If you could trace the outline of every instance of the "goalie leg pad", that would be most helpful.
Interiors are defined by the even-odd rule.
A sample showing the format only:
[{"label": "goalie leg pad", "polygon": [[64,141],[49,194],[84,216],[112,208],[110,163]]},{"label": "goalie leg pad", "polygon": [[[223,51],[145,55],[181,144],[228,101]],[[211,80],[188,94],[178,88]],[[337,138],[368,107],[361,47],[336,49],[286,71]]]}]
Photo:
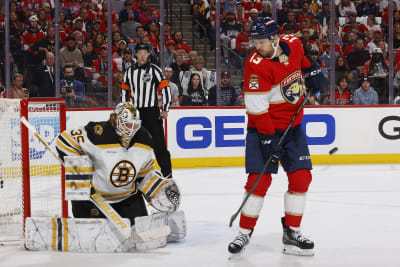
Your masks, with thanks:
[{"label": "goalie leg pad", "polygon": [[173,242],[179,240],[181,240],[185,238],[187,232],[185,216],[184,211],[180,210],[172,213],[168,213],[168,226],[170,227],[171,231],[171,232],[168,236],[167,241],[169,242]]},{"label": "goalie leg pad", "polygon": [[165,212],[159,212],[161,213],[156,213],[149,216],[135,217],[135,225],[136,226],[132,227],[131,241],[136,243],[136,250],[140,251],[145,250],[153,249],[165,246],[167,242],[167,238],[170,233],[170,229],[167,223],[167,216]]},{"label": "goalie leg pad", "polygon": [[[121,233],[113,226],[109,220],[105,219],[52,218],[48,217],[46,218],[42,217],[38,218],[32,217],[27,217],[25,227],[25,248],[28,250],[45,250],[60,251],[83,252],[127,252],[131,250],[133,244],[126,238],[122,237]],[[130,230],[129,227],[124,230],[126,235],[129,235]],[[129,219],[123,219],[128,226],[130,224]]]}]

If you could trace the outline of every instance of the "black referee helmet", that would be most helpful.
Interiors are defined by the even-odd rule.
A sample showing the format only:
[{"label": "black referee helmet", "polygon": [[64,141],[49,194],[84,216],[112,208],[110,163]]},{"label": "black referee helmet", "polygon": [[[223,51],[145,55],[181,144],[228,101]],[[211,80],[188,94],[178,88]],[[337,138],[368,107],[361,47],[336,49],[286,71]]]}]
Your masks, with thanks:
[{"label": "black referee helmet", "polygon": [[142,43],[138,43],[137,45],[136,43],[135,49],[135,53],[136,53],[140,50],[147,50],[149,53],[150,49],[150,48],[148,44]]}]

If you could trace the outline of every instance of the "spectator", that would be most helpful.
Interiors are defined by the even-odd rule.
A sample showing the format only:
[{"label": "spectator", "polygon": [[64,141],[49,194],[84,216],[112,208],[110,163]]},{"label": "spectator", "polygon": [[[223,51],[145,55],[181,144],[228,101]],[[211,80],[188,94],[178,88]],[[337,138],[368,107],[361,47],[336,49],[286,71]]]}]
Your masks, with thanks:
[{"label": "spectator", "polygon": [[93,43],[90,39],[86,44],[86,47],[84,55],[83,53],[84,66],[87,67],[91,67],[94,60],[98,58],[98,54],[95,53],[93,49]]},{"label": "spectator", "polygon": [[[129,19],[129,15],[133,15],[133,17],[134,21],[139,22],[140,22],[140,16],[139,12],[132,8],[132,4],[131,0],[126,0],[124,4],[124,9],[122,9],[119,13],[119,24],[121,27],[122,29],[122,24],[128,21]],[[128,35],[123,34],[126,36]],[[133,38],[135,37],[130,37]]]},{"label": "spectator", "polygon": [[377,47],[381,49],[382,51],[383,56],[385,60],[388,60],[389,53],[388,48],[386,44],[383,40],[382,40],[378,42]]},{"label": "spectator", "polygon": [[358,38],[356,41],[355,45],[355,49],[351,51],[348,55],[347,60],[351,71],[352,70],[357,70],[359,74],[363,72],[364,65],[370,58],[369,52],[366,48],[365,50],[364,41],[362,38]]},{"label": "spectator", "polygon": [[350,13],[348,18],[349,20],[349,22],[347,24],[343,26],[342,32],[344,33],[348,33],[350,30],[352,26],[357,26],[359,32],[362,33],[366,33],[368,30],[368,28],[363,24],[356,21],[357,16],[356,13]]},{"label": "spectator", "polygon": [[173,75],[171,79],[171,81],[172,81],[178,85],[178,87],[183,87],[180,80],[180,76],[179,78],[181,72],[184,72],[189,70],[189,66],[185,63],[183,59],[183,55],[179,53],[175,53],[174,60],[174,61],[170,66],[173,70]]},{"label": "spectator", "polygon": [[55,97],[55,73],[54,64],[55,60],[54,55],[52,52],[48,52],[46,56],[45,65],[40,68],[36,73],[34,77],[34,83],[37,87],[37,89],[31,91],[35,91],[35,93],[31,92],[31,97],[33,93],[35,96],[42,97]]},{"label": "spectator", "polygon": [[134,50],[134,46],[138,43],[144,43],[144,40],[146,36],[146,33],[143,26],[138,26],[136,29],[136,36],[132,39],[129,41],[128,46],[132,51]]},{"label": "spectator", "polygon": [[115,82],[113,84],[112,89],[112,93],[113,105],[114,105],[118,104],[121,100],[121,88],[124,76],[124,73],[120,71],[119,71],[116,77],[117,77]]},{"label": "spectator", "polygon": [[38,26],[38,19],[36,15],[32,15],[29,19],[29,25],[26,29],[24,33],[22,35],[22,39],[24,51],[26,51],[26,55],[27,63],[31,65],[30,67],[36,66],[40,65],[40,60],[41,60],[40,56],[36,57],[38,53],[34,46],[38,41],[46,37],[45,33],[40,30]]},{"label": "spectator", "polygon": [[152,18],[151,17],[151,12],[153,9],[152,7],[151,9],[146,0],[142,0],[141,3],[141,5],[138,11],[139,11],[140,18],[140,22],[142,25],[143,26],[150,22]]},{"label": "spectator", "polygon": [[242,25],[236,22],[235,19],[235,15],[233,11],[228,11],[227,14],[227,19],[221,26],[221,41],[223,46],[222,49],[225,63],[228,64],[229,48],[231,49],[235,49],[236,43],[236,38],[239,32],[241,31]]},{"label": "spectator", "polygon": [[282,25],[282,32],[280,33],[284,32],[287,26],[290,25],[293,27],[295,33],[296,32],[300,31],[300,24],[296,22],[296,14],[293,12],[289,12],[287,22]]},{"label": "spectator", "polygon": [[102,34],[104,39],[104,32],[102,32],[101,27],[101,21],[97,19],[94,21],[90,30],[88,33],[89,33],[89,37],[91,40],[95,40],[98,34]]},{"label": "spectator", "polygon": [[257,15],[260,17],[272,17],[271,6],[272,5],[268,2],[263,2],[262,5],[262,12],[261,12]]},{"label": "spectator", "polygon": [[368,78],[364,76],[361,83],[361,87],[356,90],[355,89],[353,100],[354,105],[377,105],[378,103],[378,95],[376,91],[370,86],[370,82]]},{"label": "spectator", "polygon": [[356,49],[356,45],[357,35],[352,32],[350,32],[347,36],[347,42],[344,46],[343,49],[343,53],[345,56],[349,56],[348,55],[351,51]]},{"label": "spectator", "polygon": [[141,26],[141,24],[135,20],[135,13],[133,12],[129,14],[128,15],[128,19],[121,24],[121,32],[126,38],[131,39],[136,38],[136,31],[137,27]]},{"label": "spectator", "polygon": [[127,42],[125,40],[121,39],[122,40],[118,41],[117,45],[115,46],[117,46],[117,50],[113,53],[112,58],[115,59],[119,58],[123,56],[123,51],[128,48],[129,49],[127,45]]},{"label": "spectator", "polygon": [[188,54],[190,51],[190,49],[187,43],[183,41],[183,37],[182,32],[178,31],[179,32],[175,32],[174,34],[175,50],[183,49]]},{"label": "spectator", "polygon": [[372,52],[372,58],[364,64],[364,75],[371,77],[370,82],[372,87],[376,89],[381,99],[381,103],[387,102],[388,91],[389,83],[388,77],[389,67],[389,62],[384,59],[381,48],[375,48]]},{"label": "spectator", "polygon": [[[222,106],[232,106],[235,104],[236,98],[236,91],[234,87],[229,84],[230,76],[227,72],[222,72],[221,75],[220,97],[219,101],[219,105]],[[217,87],[215,84],[214,86],[210,88],[208,98],[208,105],[211,106],[216,106],[217,104]]]},{"label": "spectator", "polygon": [[[38,56],[41,60],[45,58],[48,52],[52,52],[54,55],[55,51],[55,38],[56,34],[54,26],[49,26],[47,29],[47,36],[44,38],[40,40],[35,44],[33,45],[33,49],[38,51]],[[61,40],[60,42],[60,49],[63,46]]]},{"label": "spectator", "polygon": [[205,63],[205,61],[203,57],[201,56],[197,56],[194,62],[194,67],[189,70],[193,73],[197,73],[200,77],[200,81],[203,89],[208,91],[210,87],[209,88],[208,79],[208,70],[204,67]]},{"label": "spectator", "polygon": [[104,38],[104,34],[100,32],[98,33],[97,34],[94,39],[93,45],[93,49],[96,54],[99,55],[101,51],[101,47],[105,42]]},{"label": "spectator", "polygon": [[374,16],[374,17],[378,15],[378,10],[375,2],[373,1],[365,0],[361,0],[357,5],[357,7],[356,8],[358,17],[369,16]]},{"label": "spectator", "polygon": [[190,67],[189,69],[193,67],[194,67],[194,63],[196,58],[198,55],[197,51],[191,51],[188,56],[189,56],[189,61],[187,63]]},{"label": "spectator", "polygon": [[352,104],[352,95],[351,91],[348,87],[349,81],[347,77],[344,76],[339,78],[335,92],[335,104],[340,105],[345,105]]},{"label": "spectator", "polygon": [[335,71],[335,79],[336,77],[335,83],[338,84],[341,77],[345,77],[348,78],[349,84],[349,88],[353,91],[357,88],[359,87],[359,81],[360,73],[362,73],[362,71],[356,69],[352,70],[349,68],[346,57],[344,56],[339,56],[336,58]]},{"label": "spectator", "polygon": [[70,32],[71,34],[71,28],[68,22],[67,21],[67,11],[63,10],[61,10],[59,14],[59,19],[60,31],[62,31],[66,33],[68,35]]},{"label": "spectator", "polygon": [[244,22],[248,20],[248,16],[249,16],[244,7],[243,3],[239,2],[238,2],[236,6],[236,12],[235,20],[239,23],[243,24]]},{"label": "spectator", "polygon": [[85,30],[84,30],[83,26],[84,26],[82,18],[78,17],[77,18],[73,20],[73,23],[72,32],[78,31],[82,33],[83,39],[84,43],[85,42],[90,39],[90,37],[89,33]]},{"label": "spectator", "polygon": [[293,0],[289,1],[290,5],[289,7],[292,11],[296,13],[300,12],[301,8],[301,5],[299,0]]},{"label": "spectator", "polygon": [[313,16],[310,23],[310,29],[314,31],[314,32],[317,36],[319,39],[321,36],[321,35],[323,32],[321,25],[320,26],[319,21],[317,17],[315,16]]},{"label": "spectator", "polygon": [[72,65],[75,71],[79,68],[83,67],[83,57],[81,51],[75,47],[75,38],[71,35],[70,34],[67,38],[67,42],[66,46],[61,49],[60,52],[60,65],[62,68],[66,65]]},{"label": "spectator", "polygon": [[251,22],[255,21],[257,19],[259,12],[256,8],[252,8],[249,13],[250,15],[248,19]]},{"label": "spectator", "polygon": [[149,25],[149,29],[147,34],[146,35],[151,43],[152,44],[152,48],[158,47],[159,41],[159,30],[158,23],[152,21],[147,25]]},{"label": "spectator", "polygon": [[[103,87],[107,88],[108,84],[108,49],[107,45],[102,45],[101,50],[100,57],[93,62],[92,66],[94,74],[93,75],[94,81],[94,85],[97,89],[101,89]],[[112,62],[112,73],[114,74],[118,72],[118,68],[116,63],[113,59]]]},{"label": "spectator", "polygon": [[[238,2],[235,0],[227,0],[223,1],[225,2],[225,10],[229,11],[231,10],[235,10]],[[203,15],[205,14],[204,12]]]},{"label": "spectator", "polygon": [[147,32],[151,31],[150,30],[150,25],[154,22],[157,27],[158,28],[160,24],[160,21],[159,14],[158,10],[154,9],[151,12],[151,19],[144,27]]},{"label": "spectator", "polygon": [[164,61],[166,66],[170,66],[173,62],[175,54],[175,42],[172,40],[168,40],[166,45],[165,54],[165,61]]},{"label": "spectator", "polygon": [[329,23],[330,17],[329,3],[327,2],[323,2],[322,5],[322,9],[317,15],[319,22],[321,26],[322,24],[323,30],[326,34]]},{"label": "spectator", "polygon": [[350,15],[351,14],[356,14],[357,11],[356,10],[355,6],[353,2],[349,0],[340,0],[339,6],[338,7],[338,11],[341,17],[346,17]]},{"label": "spectator", "polygon": [[285,23],[288,22],[289,4],[288,2],[284,2],[282,5],[282,9],[278,9],[277,12],[277,21],[280,26],[281,26]]},{"label": "spectator", "polygon": [[[171,106],[180,106],[180,104],[182,93],[179,89],[177,84],[176,84],[172,81],[171,80],[173,73],[173,72],[172,68],[167,66],[164,70],[164,74],[169,83],[169,85],[171,89],[171,93],[172,101]],[[159,97],[161,97],[160,94]],[[161,99],[158,100],[161,101]]]},{"label": "spectator", "polygon": [[[12,54],[19,69],[23,70],[24,59],[23,58],[21,42],[21,37],[24,31],[24,26],[18,19],[17,13],[13,11],[10,11],[10,29],[9,33],[10,41],[10,51]],[[11,3],[10,1],[10,5],[11,7]]]},{"label": "spectator", "polygon": [[164,23],[164,32],[165,40],[166,44],[169,40],[173,40],[173,36],[174,32],[172,31],[172,27],[170,23],[169,22],[165,22],[167,23]]},{"label": "spectator", "polygon": [[313,49],[312,51],[311,49],[310,62],[311,66],[305,69],[304,70],[305,84],[307,88],[308,88],[314,93],[319,92],[323,95],[328,89],[329,82],[323,74],[321,68],[319,59],[318,54],[319,54],[318,50]]},{"label": "spectator", "polygon": [[254,0],[249,0],[244,2],[245,9],[251,12],[252,9],[256,9],[257,11],[257,15],[262,9],[262,3],[260,1]]},{"label": "spectator", "polygon": [[126,48],[122,53],[122,57],[121,57],[114,59],[115,62],[117,66],[118,71],[123,73],[132,65],[136,62],[132,56],[132,51],[128,48]]},{"label": "spectator", "polygon": [[196,73],[192,73],[190,77],[186,96],[184,93],[183,98],[183,106],[205,106],[207,101],[205,95],[205,91],[204,91],[200,81],[200,75]]},{"label": "spectator", "polygon": [[301,10],[298,14],[297,19],[298,22],[302,22],[304,19],[308,19],[310,22],[313,16],[311,12],[310,11],[310,6],[308,2],[304,2]]},{"label": "spectator", "polygon": [[12,81],[9,98],[19,99],[28,98],[29,96],[29,91],[27,88],[23,88],[24,79],[23,75],[18,73],[14,73],[12,76]]},{"label": "spectator", "polygon": [[382,31],[381,26],[380,28],[380,24],[379,26],[376,21],[375,16],[371,15],[369,15],[367,19],[367,23],[366,27],[367,27],[369,32],[371,30],[375,32],[376,31]]},{"label": "spectator", "polygon": [[251,23],[248,21],[247,21],[243,24],[242,31],[237,35],[236,42],[236,52],[241,56],[244,61],[243,62],[246,60],[249,53],[250,45],[250,31]]},{"label": "spectator", "polygon": [[[383,36],[381,31],[375,31],[373,41],[369,42],[367,46],[367,50],[368,49],[371,54],[373,50],[378,47],[378,43],[381,41],[383,41]],[[384,45],[387,47],[387,44]]]},{"label": "spectator", "polygon": [[74,66],[66,64],[63,69],[63,73],[64,77],[63,78],[60,82],[60,90],[61,96],[65,99],[67,107],[79,107],[81,106],[83,102],[84,92],[84,87],[83,83],[79,81],[74,79],[74,72],[73,67]]}]

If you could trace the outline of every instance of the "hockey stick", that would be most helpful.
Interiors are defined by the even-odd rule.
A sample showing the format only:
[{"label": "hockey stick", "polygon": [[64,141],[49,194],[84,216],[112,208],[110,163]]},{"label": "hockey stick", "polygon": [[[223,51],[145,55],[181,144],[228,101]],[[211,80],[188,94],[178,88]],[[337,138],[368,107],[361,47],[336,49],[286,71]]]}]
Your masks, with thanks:
[{"label": "hockey stick", "polygon": [[[246,203],[249,197],[254,190],[259,181],[269,165],[272,159],[272,154],[267,160],[264,165],[257,178],[249,191],[246,196],[243,200],[238,210],[232,215],[229,223],[229,227],[232,227],[232,225],[234,221]],[[298,108],[291,120],[285,131],[281,137],[278,143],[279,147],[281,145],[283,141],[291,127],[294,121],[307,101],[311,93],[309,91],[305,97],[303,101]]]},{"label": "hockey stick", "polygon": [[[113,226],[117,228],[119,233],[124,236],[122,230],[129,226],[124,223],[116,210],[113,207],[107,203],[101,195],[92,187],[95,193],[91,193],[89,199],[105,216],[113,225]],[[171,232],[168,226],[164,226],[146,232],[140,233],[132,231],[130,236],[128,237],[131,241],[136,243],[149,241],[166,236]],[[64,162],[59,156],[57,152],[44,140],[42,136],[38,133],[33,125],[27,121],[25,117],[21,117],[21,121],[34,135],[51,153],[60,163],[64,167]]]}]

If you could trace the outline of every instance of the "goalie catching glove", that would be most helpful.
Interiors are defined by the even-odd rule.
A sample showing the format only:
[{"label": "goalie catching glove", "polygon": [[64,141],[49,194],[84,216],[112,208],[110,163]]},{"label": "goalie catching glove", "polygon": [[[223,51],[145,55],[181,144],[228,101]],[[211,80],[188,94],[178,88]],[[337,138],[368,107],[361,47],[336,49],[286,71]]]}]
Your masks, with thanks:
[{"label": "goalie catching glove", "polygon": [[153,172],[155,176],[148,176],[143,179],[140,183],[138,188],[144,195],[146,199],[153,207],[159,211],[169,212],[173,212],[177,210],[179,206],[180,202],[180,193],[178,187],[173,179],[168,179],[164,178],[157,172]]}]

